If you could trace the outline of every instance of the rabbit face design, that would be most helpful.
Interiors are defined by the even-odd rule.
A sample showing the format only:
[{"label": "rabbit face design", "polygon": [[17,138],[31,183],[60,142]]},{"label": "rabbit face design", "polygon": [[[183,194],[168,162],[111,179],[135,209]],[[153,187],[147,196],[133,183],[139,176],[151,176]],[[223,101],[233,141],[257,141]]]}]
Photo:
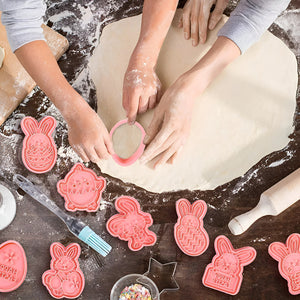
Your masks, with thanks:
[{"label": "rabbit face design", "polygon": [[44,118],[38,123],[34,118],[28,117],[24,118],[21,123],[21,127],[24,133],[25,133],[25,137],[23,142],[22,157],[24,165],[31,171],[35,173],[44,173],[50,170],[54,165],[56,161],[57,155],[57,151],[56,146],[52,137],[52,133],[54,132],[56,125],[56,120],[52,117],[49,116]]},{"label": "rabbit face design", "polygon": [[284,272],[289,275],[292,275],[299,272],[300,274],[300,253],[293,253],[289,254],[283,259],[282,264]]},{"label": "rabbit face design", "polygon": [[238,271],[238,260],[235,256],[235,255],[230,253],[226,253],[220,256],[217,260],[216,258],[215,265],[216,269],[220,271],[225,273],[236,274]]},{"label": "rabbit face design", "polygon": [[60,270],[65,272],[70,271],[76,268],[76,264],[70,257],[64,256],[58,259],[58,260],[54,262],[54,267],[56,270]]},{"label": "rabbit face design", "polygon": [[187,215],[183,217],[181,222],[182,226],[184,226],[196,228],[200,227],[200,223],[199,218],[198,220],[195,216],[191,215]]}]

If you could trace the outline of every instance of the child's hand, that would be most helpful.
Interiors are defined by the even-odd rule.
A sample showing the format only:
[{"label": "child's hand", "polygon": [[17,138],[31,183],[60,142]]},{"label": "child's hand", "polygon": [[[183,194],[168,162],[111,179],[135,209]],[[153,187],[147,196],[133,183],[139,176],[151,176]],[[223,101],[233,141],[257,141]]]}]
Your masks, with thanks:
[{"label": "child's hand", "polygon": [[123,106],[126,112],[129,123],[133,123],[135,120],[138,113],[143,113],[150,109],[154,108],[158,102],[160,97],[161,84],[159,79],[154,70],[153,64],[146,59],[138,58],[138,63],[136,57],[132,57],[127,70],[124,77],[123,90]]},{"label": "child's hand", "polygon": [[72,115],[67,118],[69,142],[74,150],[82,159],[85,162],[91,161],[95,163],[102,159],[108,159],[109,155],[115,154],[114,153],[111,139],[107,130],[104,124],[98,115],[88,105],[84,105],[84,107],[80,110],[76,110]]}]

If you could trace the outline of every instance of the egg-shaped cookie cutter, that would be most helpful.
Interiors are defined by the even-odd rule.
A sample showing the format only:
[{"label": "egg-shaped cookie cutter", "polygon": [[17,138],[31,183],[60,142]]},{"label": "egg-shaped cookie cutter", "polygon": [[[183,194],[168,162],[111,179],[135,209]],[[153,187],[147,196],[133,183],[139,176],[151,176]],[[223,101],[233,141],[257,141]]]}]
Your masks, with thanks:
[{"label": "egg-shaped cookie cutter", "polygon": [[[127,166],[131,165],[138,160],[143,153],[144,149],[145,149],[145,145],[143,142],[144,139],[146,134],[144,129],[141,124],[136,121],[132,126],[137,126],[140,130],[142,134],[140,144],[138,148],[133,155],[132,155],[128,158],[122,158],[116,154],[116,153],[112,155],[112,157],[116,163],[117,163],[122,166]],[[129,122],[128,121],[127,119],[124,119],[115,124],[111,130],[110,133],[111,138],[113,138],[113,135],[116,130],[121,126]]]}]

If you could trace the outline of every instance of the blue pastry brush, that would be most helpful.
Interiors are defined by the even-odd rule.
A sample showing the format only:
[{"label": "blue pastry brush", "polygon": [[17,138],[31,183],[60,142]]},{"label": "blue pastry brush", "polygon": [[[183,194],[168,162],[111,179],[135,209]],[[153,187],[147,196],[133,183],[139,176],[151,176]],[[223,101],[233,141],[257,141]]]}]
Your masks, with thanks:
[{"label": "blue pastry brush", "polygon": [[13,176],[13,181],[25,192],[34,199],[47,208],[60,218],[67,226],[70,232],[91,247],[100,254],[104,257],[108,255],[112,248],[108,243],[107,243],[100,237],[88,226],[83,222],[67,214],[63,211],[50,199],[44,194],[37,189],[34,184],[21,175],[17,174]]}]

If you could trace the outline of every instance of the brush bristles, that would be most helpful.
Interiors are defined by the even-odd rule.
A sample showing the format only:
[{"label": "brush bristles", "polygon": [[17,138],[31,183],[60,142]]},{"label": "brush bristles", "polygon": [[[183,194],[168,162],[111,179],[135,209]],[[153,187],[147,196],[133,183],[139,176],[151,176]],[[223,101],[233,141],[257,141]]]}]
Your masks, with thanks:
[{"label": "brush bristles", "polygon": [[112,248],[108,243],[107,243],[92,230],[87,226],[83,228],[78,237],[84,242],[87,244],[104,257],[108,255]]}]

